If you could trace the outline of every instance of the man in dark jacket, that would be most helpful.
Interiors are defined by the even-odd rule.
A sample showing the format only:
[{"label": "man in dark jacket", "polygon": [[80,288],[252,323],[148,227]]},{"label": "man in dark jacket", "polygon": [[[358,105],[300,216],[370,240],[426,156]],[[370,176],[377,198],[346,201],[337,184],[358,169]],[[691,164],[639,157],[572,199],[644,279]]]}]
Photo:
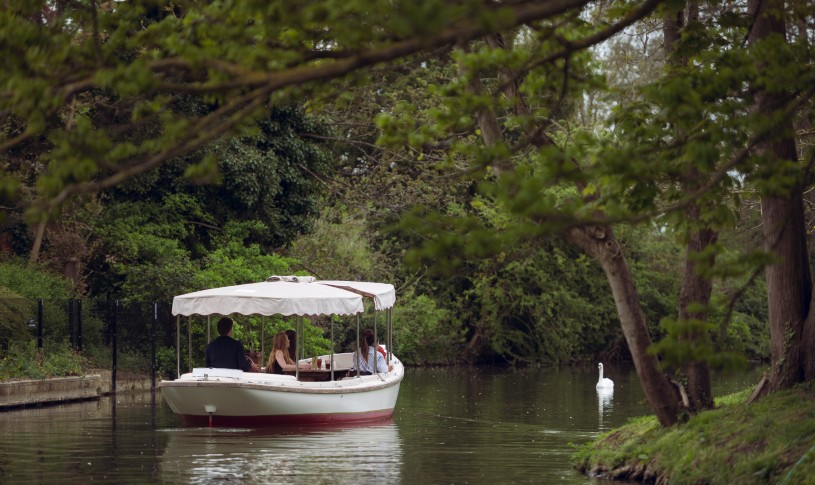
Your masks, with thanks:
[{"label": "man in dark jacket", "polygon": [[259,369],[256,364],[246,357],[243,345],[240,341],[232,338],[232,331],[233,323],[231,319],[227,317],[222,317],[217,324],[217,328],[220,336],[208,344],[206,351],[206,367],[239,369],[246,371],[257,372]]}]

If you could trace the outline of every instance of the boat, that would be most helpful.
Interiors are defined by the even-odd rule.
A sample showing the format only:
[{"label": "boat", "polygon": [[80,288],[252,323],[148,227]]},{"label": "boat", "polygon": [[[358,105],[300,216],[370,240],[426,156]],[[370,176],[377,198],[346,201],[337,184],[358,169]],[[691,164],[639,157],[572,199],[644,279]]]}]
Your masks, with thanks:
[{"label": "boat", "polygon": [[[172,311],[176,318],[178,379],[161,381],[158,386],[171,409],[188,425],[246,427],[304,425],[338,425],[390,419],[393,414],[404,373],[404,365],[392,352],[392,308],[395,302],[394,285],[383,283],[347,281],[319,281],[312,277],[292,276],[273,276],[262,282],[203,290],[174,297]],[[325,364],[317,368],[294,371],[289,375],[216,368],[195,367],[181,374],[181,317],[224,315],[297,316],[297,336],[303,336],[304,318],[339,315],[355,317],[358,336],[366,301],[372,302],[375,316],[373,328],[376,333],[376,316],[385,313],[386,338],[382,345],[389,365],[388,371],[369,375],[348,375],[352,365],[352,352],[334,353],[334,323],[330,324],[332,353],[308,357],[298,355],[297,361],[310,363],[317,358]],[[297,344],[298,353],[302,353],[303,345]]]}]

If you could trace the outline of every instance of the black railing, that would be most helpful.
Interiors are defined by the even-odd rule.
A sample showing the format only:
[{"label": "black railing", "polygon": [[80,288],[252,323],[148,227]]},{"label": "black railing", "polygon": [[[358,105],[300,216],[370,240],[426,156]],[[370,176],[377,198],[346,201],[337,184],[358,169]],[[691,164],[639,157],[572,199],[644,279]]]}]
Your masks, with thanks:
[{"label": "black railing", "polygon": [[175,366],[159,365],[157,347],[174,349],[175,318],[170,315],[170,304],[158,302],[138,303],[124,303],[118,300],[91,300],[71,299],[67,300],[14,298],[16,299],[0,299],[0,304],[6,311],[2,317],[12,324],[0,327],[0,345],[8,346],[12,341],[25,339],[26,334],[35,339],[37,349],[42,350],[46,344],[68,345],[75,351],[79,352],[97,366],[111,369],[111,392],[116,392],[116,381],[120,372],[131,372],[150,376],[152,389],[156,388],[156,375],[166,370],[175,373]]}]

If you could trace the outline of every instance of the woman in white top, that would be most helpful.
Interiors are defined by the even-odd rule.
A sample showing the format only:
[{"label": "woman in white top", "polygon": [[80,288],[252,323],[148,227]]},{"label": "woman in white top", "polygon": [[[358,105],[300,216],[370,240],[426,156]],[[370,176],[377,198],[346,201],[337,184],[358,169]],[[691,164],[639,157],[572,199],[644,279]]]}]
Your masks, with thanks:
[{"label": "woman in white top", "polygon": [[359,341],[359,346],[358,351],[353,353],[353,369],[358,370],[360,375],[370,375],[376,373],[384,373],[392,370],[392,366],[388,365],[380,352],[378,352],[374,343],[374,336],[372,330],[366,328],[361,334]]}]

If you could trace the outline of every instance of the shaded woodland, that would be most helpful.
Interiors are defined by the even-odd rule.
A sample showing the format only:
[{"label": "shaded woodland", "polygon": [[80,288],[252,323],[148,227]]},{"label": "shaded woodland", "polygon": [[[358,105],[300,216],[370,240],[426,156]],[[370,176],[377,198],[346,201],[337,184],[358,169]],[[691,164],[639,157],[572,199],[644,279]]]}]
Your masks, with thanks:
[{"label": "shaded woodland", "polygon": [[[1,289],[9,295],[35,299],[48,288],[63,297],[116,298],[128,302],[169,301],[173,295],[203,288],[258,281],[271,274],[306,273],[322,278],[390,281],[398,288],[396,351],[407,363],[549,365],[616,359],[632,361],[652,409],[663,426],[713,406],[709,374],[722,366],[767,359],[772,367],[756,396],[815,378],[815,315],[812,311],[811,213],[815,11],[811,2],[770,0],[742,2],[552,0],[495,2],[414,0],[410,2],[129,2],[123,3],[10,1],[0,8],[0,49],[7,65],[0,77],[0,194],[3,200]],[[69,279],[61,289],[19,275],[46,271]]]}]

